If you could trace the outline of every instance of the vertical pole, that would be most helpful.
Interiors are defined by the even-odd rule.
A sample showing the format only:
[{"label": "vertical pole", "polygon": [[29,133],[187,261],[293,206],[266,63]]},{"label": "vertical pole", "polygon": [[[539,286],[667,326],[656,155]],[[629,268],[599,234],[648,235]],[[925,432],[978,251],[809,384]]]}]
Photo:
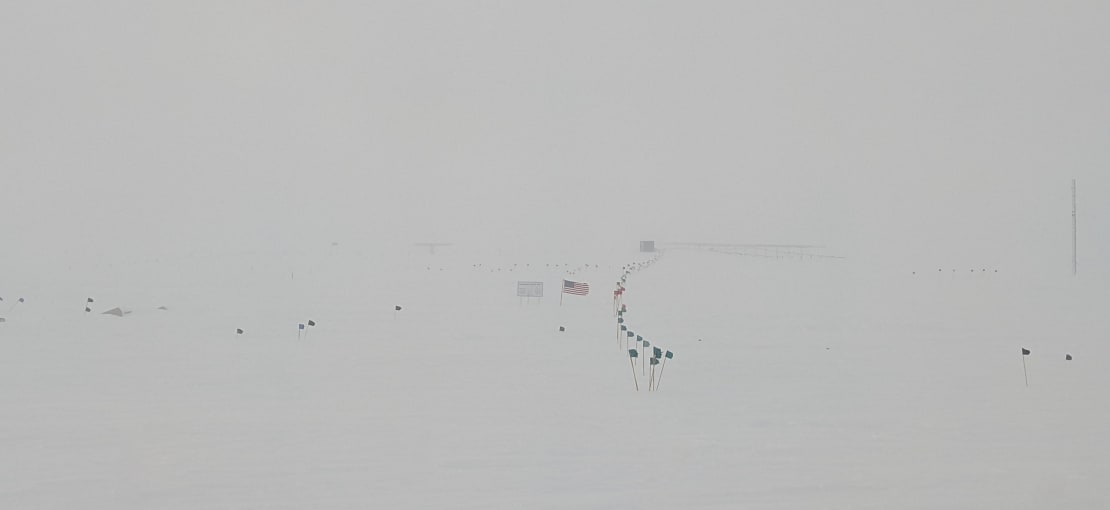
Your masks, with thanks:
[{"label": "vertical pole", "polygon": [[1072,212],[1073,224],[1073,234],[1072,238],[1073,256],[1073,276],[1077,274],[1077,208],[1076,185],[1076,181],[1074,178],[1072,182],[1073,208]]},{"label": "vertical pole", "polygon": [[633,358],[630,357],[630,362],[632,369],[633,376],[636,389],[637,392],[638,390],[638,381],[636,376],[635,375]]},{"label": "vertical pole", "polygon": [[655,390],[658,390],[658,387],[661,381],[661,378],[665,369],[665,365],[667,358],[664,356],[660,371],[660,375],[659,379],[655,381]]},{"label": "vertical pole", "polygon": [[1028,387],[1028,380],[1026,364],[1025,359],[1026,356],[1023,352],[1022,356],[1023,366],[1023,371],[1025,379],[1025,386]]}]

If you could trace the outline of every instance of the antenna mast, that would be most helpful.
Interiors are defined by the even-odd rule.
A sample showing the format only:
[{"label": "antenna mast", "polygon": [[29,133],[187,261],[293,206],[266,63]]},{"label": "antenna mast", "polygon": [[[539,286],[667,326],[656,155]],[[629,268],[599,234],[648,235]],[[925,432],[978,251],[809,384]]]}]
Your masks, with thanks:
[{"label": "antenna mast", "polygon": [[1074,178],[1072,181],[1073,208],[1072,212],[1073,226],[1072,246],[1073,250],[1073,276],[1077,274],[1077,212],[1076,189],[1076,181]]}]

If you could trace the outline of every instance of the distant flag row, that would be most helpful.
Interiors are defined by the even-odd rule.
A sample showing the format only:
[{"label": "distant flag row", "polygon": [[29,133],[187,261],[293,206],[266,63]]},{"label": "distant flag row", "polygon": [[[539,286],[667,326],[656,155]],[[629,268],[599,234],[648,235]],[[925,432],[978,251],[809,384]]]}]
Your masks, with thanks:
[{"label": "distant flag row", "polygon": [[[298,339],[307,339],[308,333],[308,329],[317,326],[317,321],[310,319],[302,323],[297,323]],[[246,332],[241,328],[236,328],[236,335],[242,335]],[[397,312],[402,310],[402,306],[396,305],[394,308],[394,315]],[[92,298],[89,298],[91,303]]]},{"label": "distant flag row", "polygon": [[[23,297],[19,297],[17,301],[13,302],[13,303],[11,307],[9,307],[9,312],[14,311],[15,308],[21,303],[25,302],[25,299]],[[6,318],[0,317],[0,322],[6,322]],[[0,302],[3,302],[4,300],[1,296],[0,298]]]},{"label": "distant flag row", "polygon": [[303,333],[303,338],[307,339],[308,332],[306,329],[306,325],[309,327],[315,327],[317,323],[313,320],[309,320],[304,323],[298,323],[298,340],[302,339],[302,331]]},{"label": "distant flag row", "polygon": [[[1030,350],[1025,348],[1021,348],[1021,352],[1023,356],[1027,356],[1031,355],[1031,351]],[[1070,353],[1065,353],[1065,361],[1070,361],[1074,359]]]},{"label": "distant flag row", "polygon": [[[572,268],[570,264],[554,264],[548,263],[543,266],[549,270],[563,268],[567,275],[573,275],[580,272],[599,269],[601,265],[595,264],[585,264]],[[490,272],[501,272],[503,271],[512,272],[518,269],[529,268],[533,267],[530,263],[522,264],[515,263],[499,267],[488,266],[481,263],[471,264],[473,269],[478,270],[488,270]],[[431,266],[427,266],[427,270],[431,270]],[[444,269],[440,268],[441,272]]]},{"label": "distant flag row", "polygon": [[[632,273],[648,267],[658,259],[658,255],[650,260],[622,267],[623,273],[613,292],[613,305],[618,329],[617,333],[618,349],[623,339],[625,349],[627,350],[633,374],[635,389],[639,391],[638,377],[635,370],[635,363],[638,358],[641,365],[641,375],[648,376],[648,390],[653,391],[658,389],[667,360],[674,358],[674,353],[652,344],[649,340],[629,329],[624,315],[627,311],[627,307],[623,300],[626,289],[625,285]],[[656,367],[660,368],[656,377]],[[635,342],[635,346],[630,346],[631,342]]]},{"label": "distant flag row", "polygon": [[[1026,387],[1028,387],[1028,373],[1027,366],[1025,360],[1026,357],[1031,355],[1031,350],[1023,347],[1021,349],[1022,358],[1023,372]],[[1065,361],[1073,361],[1073,356],[1069,353],[1065,353]]]}]

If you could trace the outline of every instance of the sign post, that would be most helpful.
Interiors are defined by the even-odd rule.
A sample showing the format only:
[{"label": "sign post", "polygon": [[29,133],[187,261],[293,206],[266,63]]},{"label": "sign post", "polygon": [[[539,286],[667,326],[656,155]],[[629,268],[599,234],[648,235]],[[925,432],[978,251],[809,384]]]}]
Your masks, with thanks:
[{"label": "sign post", "polygon": [[517,296],[521,298],[522,303],[527,298],[529,302],[531,298],[543,298],[543,282],[525,281],[517,281]]}]

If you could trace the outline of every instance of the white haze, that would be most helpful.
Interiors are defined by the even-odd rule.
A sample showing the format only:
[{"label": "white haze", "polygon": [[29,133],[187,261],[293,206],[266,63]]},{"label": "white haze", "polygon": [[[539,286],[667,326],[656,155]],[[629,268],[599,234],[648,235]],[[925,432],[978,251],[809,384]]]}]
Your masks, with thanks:
[{"label": "white haze", "polygon": [[[462,507],[485,508],[743,507],[776,508],[1095,508],[1105,505],[1105,346],[1110,208],[1110,3],[1077,1],[877,2],[175,1],[7,1],[0,4],[0,312],[0,500],[14,508],[271,508]],[[610,286],[645,241],[810,244],[837,258],[801,262],[673,250],[630,284],[631,317],[682,352],[656,401],[632,390],[626,360],[611,348]],[[567,273],[549,264],[598,264],[579,277],[595,286],[591,297],[522,308],[511,293],[513,282],[529,277],[556,286]],[[661,441],[658,465],[640,464],[640,445],[623,432],[642,427]],[[135,316],[121,319],[79,312],[86,296],[97,296],[95,307],[135,306]],[[1072,179],[1078,181],[1078,276],[1072,277]],[[289,327],[312,316],[322,323],[310,342],[292,343]],[[1023,387],[1018,345],[1034,348],[1031,388]],[[622,475],[641,481],[633,496],[598,480]],[[413,243],[453,243],[433,256]],[[1078,354],[1074,366],[1057,363],[1065,351]]]},{"label": "white haze", "polygon": [[12,265],[48,254],[77,258],[219,250],[287,250],[305,243],[344,241],[369,245],[429,241],[539,247],[602,246],[641,239],[820,244],[853,257],[922,256],[921,265],[1028,265],[1061,273],[1070,272],[1070,179],[1080,180],[1084,258],[1094,262],[1108,253],[1095,234],[1105,228],[1108,109],[1104,5],[1093,3],[994,2],[930,4],[849,3],[479,2],[159,2],[12,2],[0,17],[0,54],[3,58],[0,139],[5,260]]}]

